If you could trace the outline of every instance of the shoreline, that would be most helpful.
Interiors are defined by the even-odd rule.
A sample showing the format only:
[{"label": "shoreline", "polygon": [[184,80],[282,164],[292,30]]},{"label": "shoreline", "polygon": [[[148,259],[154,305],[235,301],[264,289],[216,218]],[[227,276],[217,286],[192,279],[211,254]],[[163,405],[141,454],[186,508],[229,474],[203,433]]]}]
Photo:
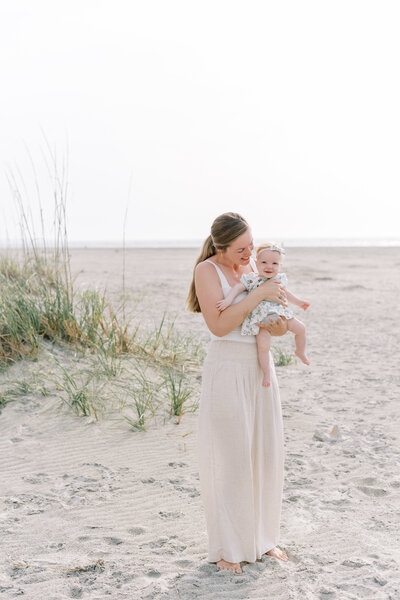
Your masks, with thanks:
[{"label": "shoreline", "polygon": [[[204,240],[184,241],[180,242],[176,240],[146,240],[142,242],[126,241],[124,246],[123,241],[82,241],[68,241],[69,249],[95,249],[99,250],[116,249],[158,249],[187,250],[200,248]],[[323,248],[353,248],[357,249],[368,248],[393,248],[400,247],[400,239],[393,238],[361,239],[334,239],[296,240],[292,239],[284,240],[280,240],[284,247],[293,249],[310,248],[314,249]],[[17,242],[9,243],[0,240],[0,251],[5,250],[16,250],[23,249],[23,244]],[[49,250],[54,249],[54,246],[41,244],[41,240],[35,240],[36,248],[41,249],[47,248]],[[256,239],[253,245],[261,244],[263,240]]]}]

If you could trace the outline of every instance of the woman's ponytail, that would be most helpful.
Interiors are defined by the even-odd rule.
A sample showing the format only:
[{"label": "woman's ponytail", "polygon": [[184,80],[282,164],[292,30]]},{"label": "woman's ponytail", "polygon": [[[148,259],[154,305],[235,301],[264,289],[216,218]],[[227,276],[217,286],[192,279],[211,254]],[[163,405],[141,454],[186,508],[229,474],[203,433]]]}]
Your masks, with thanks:
[{"label": "woman's ponytail", "polygon": [[195,286],[195,269],[199,263],[216,254],[216,249],[213,242],[211,234],[209,235],[204,242],[199,256],[195,264],[193,271],[193,276],[186,302],[187,309],[193,312],[201,312],[200,306],[197,298]]},{"label": "woman's ponytail", "polygon": [[201,310],[196,293],[195,284],[195,270],[198,264],[203,261],[219,252],[225,252],[232,242],[247,231],[249,226],[246,220],[237,213],[227,212],[217,217],[214,221],[211,227],[211,233],[207,238],[204,243],[199,256],[195,264],[193,271],[193,276],[186,302],[188,310],[195,312],[201,312]]}]

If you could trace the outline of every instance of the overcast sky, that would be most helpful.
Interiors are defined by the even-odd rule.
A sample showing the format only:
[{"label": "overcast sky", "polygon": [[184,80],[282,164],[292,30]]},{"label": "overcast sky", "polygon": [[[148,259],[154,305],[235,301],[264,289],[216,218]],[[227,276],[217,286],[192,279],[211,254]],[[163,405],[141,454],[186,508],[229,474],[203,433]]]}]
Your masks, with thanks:
[{"label": "overcast sky", "polygon": [[102,0],[2,0],[0,20],[0,188],[2,208],[0,236],[16,237],[15,214],[5,174],[7,169],[21,169],[34,214],[38,214],[33,180],[25,146],[29,148],[41,181],[42,201],[51,203],[50,184],[42,179],[44,142],[41,129],[61,158],[69,149],[69,228],[71,240],[121,240],[125,207],[129,201],[126,235],[128,240],[205,238],[214,217],[230,209],[244,215],[258,238],[400,237],[400,77],[400,2],[387,0],[284,1],[220,0]]}]

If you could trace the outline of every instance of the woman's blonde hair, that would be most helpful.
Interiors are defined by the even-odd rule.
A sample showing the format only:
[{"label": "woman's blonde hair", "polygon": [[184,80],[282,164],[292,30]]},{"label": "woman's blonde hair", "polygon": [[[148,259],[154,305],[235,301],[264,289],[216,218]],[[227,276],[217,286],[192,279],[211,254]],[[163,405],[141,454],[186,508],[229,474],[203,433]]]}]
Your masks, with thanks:
[{"label": "woman's blonde hair", "polygon": [[199,256],[195,264],[193,271],[193,276],[186,302],[187,308],[192,312],[201,312],[200,307],[196,293],[195,284],[195,270],[198,264],[210,257],[215,255],[217,250],[226,251],[233,241],[246,232],[249,226],[246,220],[237,213],[227,212],[217,217],[212,224],[211,229],[211,233],[204,242]]}]

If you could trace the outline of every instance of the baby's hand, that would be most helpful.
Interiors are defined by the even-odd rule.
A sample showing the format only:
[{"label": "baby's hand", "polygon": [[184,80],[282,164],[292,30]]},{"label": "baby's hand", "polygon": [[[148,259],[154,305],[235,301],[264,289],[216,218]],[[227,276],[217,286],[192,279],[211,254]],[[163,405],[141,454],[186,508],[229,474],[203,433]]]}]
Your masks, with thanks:
[{"label": "baby's hand", "polygon": [[221,312],[227,308],[230,304],[224,300],[222,300],[217,302],[217,307]]},{"label": "baby's hand", "polygon": [[305,301],[303,301],[300,305],[300,306],[303,310],[307,310],[307,309],[310,305],[310,303]]}]

